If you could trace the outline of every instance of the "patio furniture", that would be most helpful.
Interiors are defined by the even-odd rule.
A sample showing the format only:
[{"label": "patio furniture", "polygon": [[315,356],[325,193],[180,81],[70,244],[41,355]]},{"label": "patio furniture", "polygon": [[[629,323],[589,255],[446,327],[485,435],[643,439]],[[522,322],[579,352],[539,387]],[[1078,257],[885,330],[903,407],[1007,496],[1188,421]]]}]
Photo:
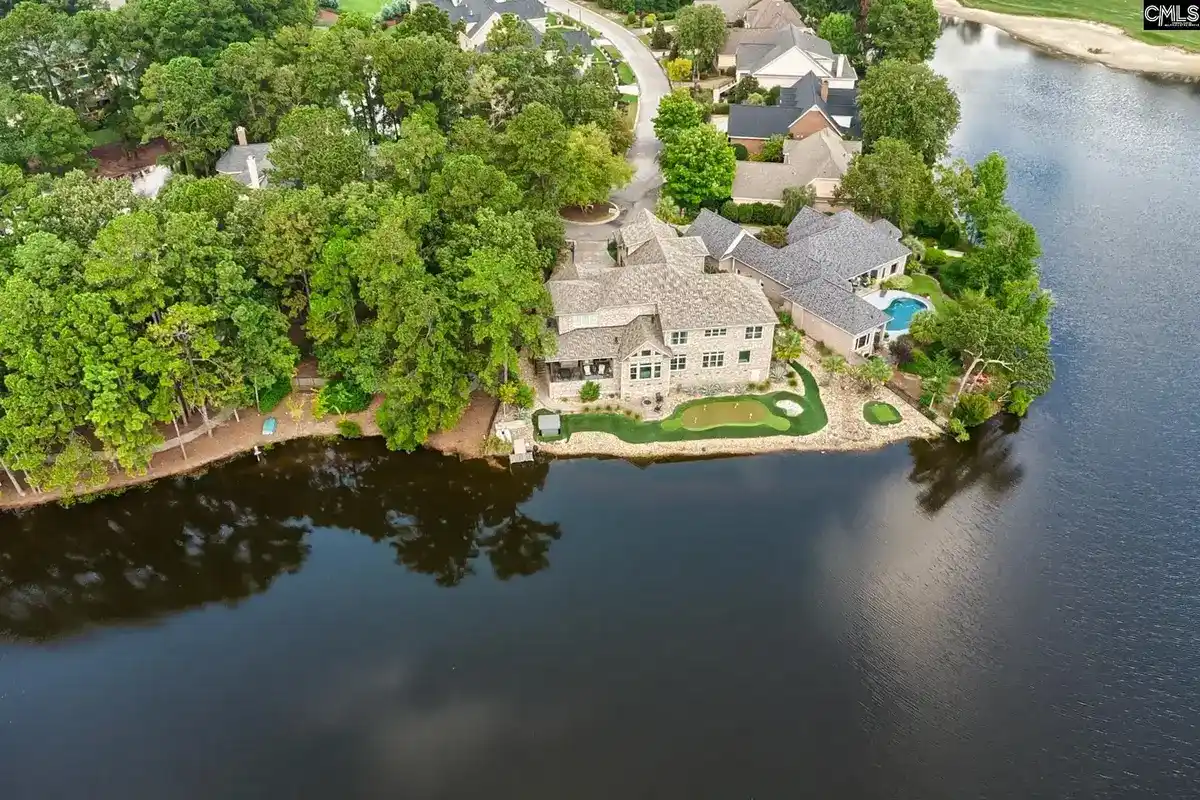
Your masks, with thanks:
[{"label": "patio furniture", "polygon": [[599,363],[597,366],[597,371],[598,375],[603,376],[607,374],[607,364],[603,363]]},{"label": "patio furniture", "polygon": [[592,373],[592,369],[590,365],[584,364],[582,370],[583,368],[583,373],[585,377],[590,377]]},{"label": "patio furniture", "polygon": [[273,417],[268,417],[264,420],[262,428],[262,434],[265,436],[269,436],[274,435],[277,429],[277,422],[276,418],[272,416]]}]

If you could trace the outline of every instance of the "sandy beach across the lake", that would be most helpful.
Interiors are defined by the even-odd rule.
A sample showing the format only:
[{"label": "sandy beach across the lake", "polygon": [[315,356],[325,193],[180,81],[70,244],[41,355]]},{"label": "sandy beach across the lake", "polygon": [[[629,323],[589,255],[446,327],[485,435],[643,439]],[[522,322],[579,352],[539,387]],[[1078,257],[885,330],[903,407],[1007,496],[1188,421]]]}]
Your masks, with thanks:
[{"label": "sandy beach across the lake", "polygon": [[1097,62],[1116,69],[1137,72],[1190,81],[1200,80],[1200,53],[1191,53],[1177,48],[1152,45],[1133,38],[1117,27],[1101,23],[1080,20],[1007,14],[964,6],[956,0],[933,0],[937,10],[945,16],[992,25],[1033,46],[1058,54],[1087,61]]}]

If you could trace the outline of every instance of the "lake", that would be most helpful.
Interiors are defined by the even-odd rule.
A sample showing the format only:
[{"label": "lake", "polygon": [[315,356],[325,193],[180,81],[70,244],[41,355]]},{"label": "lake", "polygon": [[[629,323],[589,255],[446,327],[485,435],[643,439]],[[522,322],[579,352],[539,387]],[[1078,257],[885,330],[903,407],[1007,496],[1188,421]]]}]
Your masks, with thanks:
[{"label": "lake", "polygon": [[641,466],[616,460],[563,461],[504,471],[427,453],[391,455],[378,442],[296,443],[209,472],[69,509],[48,508],[0,520],[0,798],[485,798],[535,800],[638,798],[1195,798],[1200,781],[1200,377],[1200,310],[1193,287],[1200,246],[1193,229],[1200,206],[1200,94],[1194,89],[1050,58],[977,25],[947,25],[934,62],[960,93],[964,116],[953,150],[974,161],[995,148],[1009,159],[1011,201],[1042,233],[1045,283],[1055,292],[1056,385],[1024,421],[997,420],[967,444],[915,443],[866,454],[792,454]]}]

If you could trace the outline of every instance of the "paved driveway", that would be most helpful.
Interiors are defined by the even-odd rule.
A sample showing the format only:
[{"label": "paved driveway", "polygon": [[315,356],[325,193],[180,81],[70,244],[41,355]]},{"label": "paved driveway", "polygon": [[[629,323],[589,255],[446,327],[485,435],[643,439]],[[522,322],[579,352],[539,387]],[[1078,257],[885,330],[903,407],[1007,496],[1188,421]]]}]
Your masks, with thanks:
[{"label": "paved driveway", "polygon": [[[648,48],[630,31],[619,24],[601,15],[566,0],[547,0],[547,5],[556,12],[565,13],[597,30],[619,50],[635,74],[639,87],[639,100],[634,142],[628,154],[628,159],[635,168],[635,175],[629,186],[614,195],[613,199],[627,211],[644,207],[652,208],[662,181],[657,159],[661,144],[654,135],[653,120],[660,100],[670,89],[666,76]],[[612,233],[608,226],[586,232],[578,231],[579,238],[595,238]]]}]

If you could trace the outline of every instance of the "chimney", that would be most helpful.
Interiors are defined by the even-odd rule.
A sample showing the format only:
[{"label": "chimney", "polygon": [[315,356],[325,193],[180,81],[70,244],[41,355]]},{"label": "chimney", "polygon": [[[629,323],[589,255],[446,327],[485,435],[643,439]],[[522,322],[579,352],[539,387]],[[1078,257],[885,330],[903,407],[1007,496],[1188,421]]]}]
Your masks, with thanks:
[{"label": "chimney", "polygon": [[248,145],[246,127],[238,125],[235,130],[237,142],[239,146],[244,146]]},{"label": "chimney", "polygon": [[255,189],[260,188],[260,178],[255,158],[252,156],[247,156],[247,169],[250,179],[250,188]]},{"label": "chimney", "polygon": [[823,102],[828,102],[829,82],[826,78],[821,80],[820,95]]}]

